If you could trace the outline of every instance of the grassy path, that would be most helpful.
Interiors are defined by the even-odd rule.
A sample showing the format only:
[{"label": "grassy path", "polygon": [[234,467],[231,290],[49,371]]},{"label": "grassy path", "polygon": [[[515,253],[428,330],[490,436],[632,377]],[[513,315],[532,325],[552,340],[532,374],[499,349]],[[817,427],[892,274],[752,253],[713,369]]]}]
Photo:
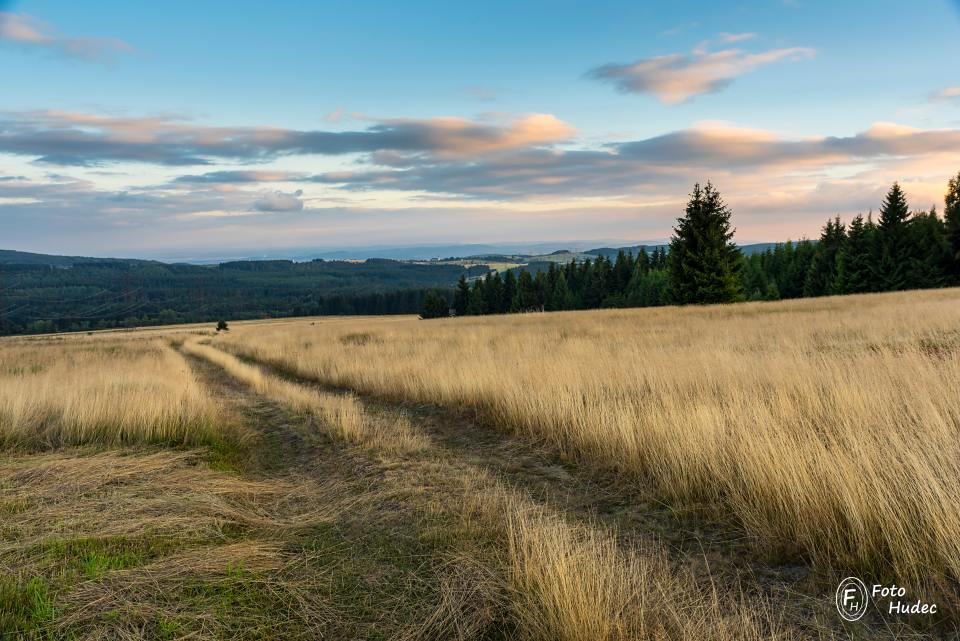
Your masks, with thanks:
[{"label": "grassy path", "polygon": [[[329,595],[334,603],[365,604],[342,612],[331,629],[359,638],[758,639],[901,638],[908,630],[859,625],[846,630],[839,626],[830,595],[822,594],[803,564],[772,566],[726,524],[708,522],[696,514],[672,511],[633,486],[623,485],[608,473],[566,461],[544,448],[477,425],[467,416],[432,406],[401,403],[302,380],[259,363],[245,362],[205,344],[187,349],[194,367],[215,393],[237,407],[266,440],[252,467],[265,474],[296,472],[351,487],[358,506],[332,532],[348,591]],[[380,578],[371,585],[357,579],[362,568]],[[391,427],[405,433],[402,448],[391,442]],[[312,412],[306,389],[325,410]]]}]

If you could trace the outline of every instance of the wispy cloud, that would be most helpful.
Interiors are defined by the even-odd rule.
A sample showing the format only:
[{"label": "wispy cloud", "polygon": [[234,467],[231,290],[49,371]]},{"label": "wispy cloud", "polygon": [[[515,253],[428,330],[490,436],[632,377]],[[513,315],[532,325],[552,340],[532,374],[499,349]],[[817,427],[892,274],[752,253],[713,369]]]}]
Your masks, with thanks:
[{"label": "wispy cloud", "polygon": [[230,170],[224,170],[195,175],[184,175],[175,179],[175,183],[198,184],[238,184],[253,183],[286,182],[303,178],[303,174],[283,171]]},{"label": "wispy cloud", "polygon": [[[806,47],[779,48],[753,54],[739,49],[725,49],[711,52],[706,50],[714,41],[704,41],[689,54],[671,54],[638,60],[632,63],[603,65],[588,72],[588,77],[610,83],[621,92],[652,94],[665,104],[678,104],[698,95],[718,92],[730,85],[738,77],[764,66],[780,62],[795,62],[812,58],[817,54],[814,49]],[[725,33],[717,36],[716,41],[727,44],[749,40],[756,36],[752,33],[731,34]]]},{"label": "wispy cloud", "polygon": [[450,157],[481,155],[534,145],[554,143],[574,136],[573,128],[550,114],[531,114],[504,121],[481,121],[450,117],[426,119],[400,119],[382,120],[362,130],[337,132],[314,130],[306,131],[263,126],[253,127],[210,127],[166,116],[144,117],[121,117],[57,111],[0,113],[0,152],[35,157],[37,161],[52,164],[86,166],[110,162],[143,162],[164,165],[209,165],[215,160],[260,162],[291,155],[333,155],[395,151]]},{"label": "wispy cloud", "polygon": [[497,95],[496,91],[489,87],[477,85],[467,88],[466,93],[469,97],[482,102],[492,102],[497,99]]},{"label": "wispy cloud", "polygon": [[766,177],[826,171],[833,168],[871,164],[881,166],[906,160],[951,156],[950,162],[960,162],[960,130],[922,130],[881,122],[853,136],[788,139],[767,131],[709,122],[687,129],[645,139],[610,143],[600,150],[525,149],[484,159],[415,162],[406,167],[329,172],[313,176],[308,180],[352,190],[397,190],[453,194],[473,198],[504,200],[560,195],[570,197],[637,193],[644,190],[680,186],[704,176],[730,175],[739,171],[761,185]]},{"label": "wispy cloud", "polygon": [[751,32],[733,33],[721,32],[717,37],[718,41],[725,43],[735,43],[753,39],[757,37],[756,33]]},{"label": "wispy cloud", "polygon": [[928,99],[932,102],[939,102],[952,101],[956,100],[960,101],[960,85],[956,86],[947,87],[931,93]]},{"label": "wispy cloud", "polygon": [[60,34],[41,21],[26,14],[0,11],[0,41],[10,42],[25,47],[49,52],[69,57],[91,61],[102,61],[117,53],[128,53],[133,51],[133,47],[119,39],[110,38],[73,37]]},{"label": "wispy cloud", "polygon": [[280,191],[276,191],[268,192],[254,202],[253,209],[260,212],[284,212],[299,211],[304,208],[304,202],[300,198],[303,194],[303,190],[297,190],[291,193],[287,193]]}]

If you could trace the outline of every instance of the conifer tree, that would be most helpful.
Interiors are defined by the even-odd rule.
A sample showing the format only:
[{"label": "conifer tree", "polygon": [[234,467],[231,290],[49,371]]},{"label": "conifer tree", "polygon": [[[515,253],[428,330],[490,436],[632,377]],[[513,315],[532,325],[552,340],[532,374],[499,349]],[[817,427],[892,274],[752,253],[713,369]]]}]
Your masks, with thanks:
[{"label": "conifer tree", "polygon": [[633,263],[632,254],[628,254],[621,248],[618,253],[612,269],[612,278],[611,289],[613,293],[620,294],[624,293],[632,275],[633,267]]},{"label": "conifer tree", "polygon": [[490,271],[484,279],[483,294],[485,314],[493,314],[500,313],[500,308],[502,297],[502,282],[498,273]]},{"label": "conifer tree", "polygon": [[466,315],[470,300],[470,287],[464,275],[462,275],[458,281],[454,297],[454,302],[453,306],[457,316],[462,316]]},{"label": "conifer tree", "polygon": [[504,282],[501,294],[501,298],[500,309],[502,313],[514,312],[518,310],[514,306],[514,302],[516,297],[517,287],[517,283],[515,275],[512,270],[508,270],[504,277]]},{"label": "conifer tree", "polygon": [[635,261],[635,271],[639,271],[646,272],[650,267],[650,262],[648,253],[646,251],[645,247],[640,247],[638,254]]},{"label": "conifer tree", "polygon": [[911,244],[908,229],[909,208],[904,194],[898,183],[894,183],[881,206],[878,228],[878,289],[886,291],[906,289],[909,284],[908,271],[913,259],[913,248]]},{"label": "conifer tree", "polygon": [[551,292],[548,298],[546,308],[549,311],[555,311],[568,310],[574,308],[574,301],[573,296],[567,284],[564,272],[561,269],[558,273]]},{"label": "conifer tree", "polygon": [[934,206],[929,212],[915,212],[908,223],[909,240],[914,250],[907,271],[907,285],[911,288],[929,288],[942,286],[946,283],[949,264],[949,247],[946,239],[944,223],[939,217]]},{"label": "conifer tree", "polygon": [[704,188],[695,185],[683,217],[679,218],[666,260],[669,270],[670,295],[673,302],[681,304],[698,303],[721,303],[737,301],[743,297],[743,287],[740,273],[742,256],[732,239],[734,231],[730,224],[731,212],[723,202],[719,192],[708,182]]},{"label": "conifer tree", "polygon": [[422,309],[420,315],[422,319],[428,319],[445,317],[449,316],[448,305],[447,301],[436,292],[431,290],[427,292],[423,300]]},{"label": "conifer tree", "polygon": [[837,255],[846,237],[845,228],[838,215],[834,220],[828,220],[822,231],[814,256],[805,280],[803,294],[805,296],[819,296],[836,293],[832,288],[836,280],[837,264]]},{"label": "conifer tree", "polygon": [[945,206],[944,218],[946,242],[948,250],[947,269],[949,281],[953,284],[960,284],[960,173],[949,181],[948,189],[945,199]]},{"label": "conifer tree", "polygon": [[838,252],[837,261],[837,272],[833,289],[839,293],[859,293],[872,291],[874,278],[873,261],[874,246],[872,223],[861,215],[857,215],[850,224],[846,240]]},{"label": "conifer tree", "polygon": [[470,298],[467,309],[467,315],[482,315],[487,313],[484,296],[482,280],[478,279],[474,283],[470,294]]},{"label": "conifer tree", "polygon": [[529,271],[525,270],[521,270],[517,282],[517,288],[514,305],[516,311],[523,312],[532,311],[536,309],[537,305],[537,296],[535,284]]}]

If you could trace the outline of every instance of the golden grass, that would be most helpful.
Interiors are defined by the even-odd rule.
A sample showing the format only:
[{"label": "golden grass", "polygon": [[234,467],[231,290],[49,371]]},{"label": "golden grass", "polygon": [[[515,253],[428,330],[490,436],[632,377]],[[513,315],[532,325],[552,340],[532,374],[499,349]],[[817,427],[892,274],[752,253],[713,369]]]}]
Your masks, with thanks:
[{"label": "golden grass", "polygon": [[466,500],[492,528],[506,528],[507,545],[502,562],[506,567],[508,603],[524,639],[567,641],[688,640],[771,640],[793,638],[789,633],[762,598],[750,599],[728,588],[722,589],[694,577],[688,569],[671,567],[663,548],[653,542],[641,547],[619,544],[611,533],[593,525],[573,524],[515,493],[493,486],[470,495]]},{"label": "golden grass", "polygon": [[259,366],[243,362],[234,356],[203,343],[197,338],[184,342],[182,347],[187,353],[203,358],[219,366],[259,394],[288,405],[298,411],[316,416],[337,437],[356,445],[373,445],[376,449],[389,453],[417,452],[427,447],[427,440],[415,431],[402,416],[390,421],[379,420],[364,413],[356,400],[350,395],[325,393],[313,387],[288,381],[263,371]]},{"label": "golden grass", "polygon": [[960,578],[960,439],[960,411],[955,388],[960,376],[960,289],[726,306],[602,311],[428,321],[366,321],[238,328],[214,344],[322,382],[391,397],[475,409],[488,423],[548,442],[561,451],[654,484],[672,501],[711,505],[734,516],[760,541],[775,549],[797,549],[813,561],[890,576],[913,585],[939,577]]},{"label": "golden grass", "polygon": [[0,342],[0,447],[40,448],[84,444],[116,445],[138,443],[161,443],[191,445],[206,445],[239,440],[242,436],[223,425],[220,407],[198,383],[182,357],[158,338],[137,339],[102,335],[92,338],[73,338],[69,340],[16,340]]},{"label": "golden grass", "polygon": [[[518,629],[517,638],[535,641],[719,640],[788,639],[778,620],[760,598],[748,601],[727,589],[720,590],[687,572],[670,567],[664,549],[653,542],[643,548],[619,544],[612,534],[595,525],[575,525],[499,482],[480,467],[448,458],[409,423],[401,430],[377,429],[378,417],[365,410],[352,396],[330,394],[286,381],[195,339],[183,345],[185,350],[219,365],[259,393],[301,411],[313,413],[330,435],[383,455],[422,454],[418,459],[406,459],[402,468],[391,475],[405,503],[415,497],[409,508],[456,515],[462,522],[461,530],[483,539],[492,537],[505,547],[491,559],[475,550],[454,560],[432,615],[401,639],[474,639],[503,617]],[[340,411],[347,402],[350,412]]]}]

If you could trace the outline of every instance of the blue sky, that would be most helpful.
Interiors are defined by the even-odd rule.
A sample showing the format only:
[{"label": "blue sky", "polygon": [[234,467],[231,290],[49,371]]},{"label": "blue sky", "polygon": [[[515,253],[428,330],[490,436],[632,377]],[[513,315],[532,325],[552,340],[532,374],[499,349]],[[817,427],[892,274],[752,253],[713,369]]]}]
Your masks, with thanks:
[{"label": "blue sky", "polygon": [[960,169],[960,8],[948,0],[837,2],[767,0],[737,3],[535,2],[179,2],[149,3],[37,1],[0,3],[0,246],[24,250],[126,255],[289,247],[601,238],[631,240],[666,238],[693,181],[712,179],[727,197],[741,241],[814,237],[826,216],[847,217],[875,206],[891,181],[901,180],[916,208],[940,204],[946,180]]}]

